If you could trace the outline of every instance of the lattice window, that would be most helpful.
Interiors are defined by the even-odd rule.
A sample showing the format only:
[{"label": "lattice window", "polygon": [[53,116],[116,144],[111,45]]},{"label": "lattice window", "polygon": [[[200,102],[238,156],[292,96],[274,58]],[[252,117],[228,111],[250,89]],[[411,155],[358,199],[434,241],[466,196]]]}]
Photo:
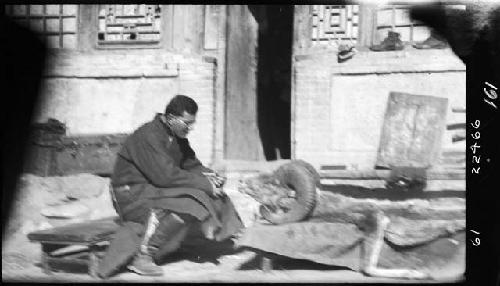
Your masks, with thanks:
[{"label": "lattice window", "polygon": [[418,42],[426,40],[430,35],[430,30],[423,23],[410,19],[408,5],[386,5],[380,7],[377,11],[377,24],[375,32],[376,33],[375,38],[378,42],[387,37],[388,31],[393,31],[401,34],[400,38],[403,42],[412,44]]},{"label": "lattice window", "polygon": [[77,44],[77,19],[78,5],[6,5],[5,12],[19,23],[29,27],[38,33],[47,44],[49,48],[76,48]]},{"label": "lattice window", "polygon": [[312,5],[312,45],[338,45],[340,41],[344,41],[346,40],[355,44],[358,36],[359,5]]},{"label": "lattice window", "polygon": [[138,5],[100,5],[99,10],[99,20],[98,45],[115,44],[155,44],[160,41],[161,5],[150,5],[140,4]]}]

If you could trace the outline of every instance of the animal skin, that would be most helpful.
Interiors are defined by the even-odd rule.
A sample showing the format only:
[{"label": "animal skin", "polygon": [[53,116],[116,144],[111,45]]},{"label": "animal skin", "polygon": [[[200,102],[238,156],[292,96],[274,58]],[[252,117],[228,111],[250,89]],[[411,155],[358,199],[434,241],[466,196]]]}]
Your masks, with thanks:
[{"label": "animal skin", "polygon": [[[264,219],[274,224],[280,224],[297,222],[308,218],[318,202],[319,184],[319,175],[312,166],[303,161],[299,162],[293,161],[281,166],[271,174],[261,174],[253,178],[248,179],[240,183],[239,191],[253,197],[261,204],[260,213]],[[377,265],[384,240],[384,235],[390,220],[376,205],[368,203],[361,203],[351,206],[347,209],[330,211],[329,221],[348,223],[353,223],[365,233],[365,245],[368,255],[363,257],[362,271],[365,275],[377,277],[416,279],[430,279],[429,275],[420,271],[408,269],[388,269],[378,268]],[[306,164],[313,170],[308,172]],[[301,185],[309,189],[300,189]]]},{"label": "animal skin", "polygon": [[259,176],[240,182],[239,191],[247,194],[253,197],[261,204],[260,213],[264,219],[274,224],[280,224],[300,221],[307,218],[311,213],[316,205],[318,198],[318,187],[320,183],[319,175],[314,168],[307,162],[300,160],[294,160],[281,166],[271,174],[260,174]]}]

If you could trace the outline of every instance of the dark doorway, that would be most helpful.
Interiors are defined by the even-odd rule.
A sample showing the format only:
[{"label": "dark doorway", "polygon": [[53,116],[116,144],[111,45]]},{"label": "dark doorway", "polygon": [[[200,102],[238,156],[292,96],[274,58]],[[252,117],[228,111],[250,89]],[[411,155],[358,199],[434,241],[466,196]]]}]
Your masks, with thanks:
[{"label": "dark doorway", "polygon": [[257,78],[257,123],[266,160],[291,159],[291,95],[293,22],[294,10],[292,5],[270,5],[268,6],[250,6],[251,11],[259,23],[257,55],[258,59]]},{"label": "dark doorway", "polygon": [[291,155],[291,70],[294,6],[266,5],[228,5],[226,76],[225,159],[258,161],[265,160],[289,159]]}]

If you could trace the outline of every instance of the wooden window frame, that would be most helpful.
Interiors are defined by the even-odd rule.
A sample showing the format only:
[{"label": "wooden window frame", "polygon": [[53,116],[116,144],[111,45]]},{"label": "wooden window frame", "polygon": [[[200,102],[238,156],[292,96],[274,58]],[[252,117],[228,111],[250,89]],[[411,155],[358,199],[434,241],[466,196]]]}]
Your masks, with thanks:
[{"label": "wooden window frame", "polygon": [[[380,42],[381,39],[377,39],[377,15],[379,7],[373,3],[359,3],[358,16],[358,33],[355,47],[361,51],[369,51],[369,47]],[[312,5],[296,5],[295,7],[300,10],[296,14],[295,25],[295,37],[298,41],[294,47],[294,51],[302,53],[308,53],[308,50],[313,47],[312,42],[312,17],[310,17],[312,10]],[[411,42],[404,42],[407,44]]]},{"label": "wooden window frame", "polygon": [[[47,48],[55,50],[77,50],[78,48],[80,29],[79,21],[80,10],[79,12],[80,5],[75,5],[77,10],[75,15],[65,15],[63,11],[64,8],[63,5],[73,5],[75,4],[53,4],[55,5],[59,5],[59,14],[52,15],[47,13],[47,5],[51,4],[40,4],[43,10],[42,14],[38,15],[30,15],[30,6],[35,4],[10,4],[9,7],[5,7],[3,8],[12,10],[14,6],[25,6],[26,11],[26,15],[22,16],[12,14],[14,13],[7,13],[7,10],[4,11],[4,14],[11,18],[15,21],[18,19],[25,18],[26,23],[21,25],[25,25],[29,28],[32,29],[29,23],[32,19],[42,19],[43,23],[43,31],[39,31],[33,30],[38,35],[45,41],[47,36],[54,35],[59,37],[58,47],[52,47],[47,44]],[[64,31],[64,18],[75,18],[76,22],[75,31]],[[59,24],[58,31],[48,31],[46,19],[59,19]],[[64,47],[64,34],[69,35],[74,35],[76,39],[75,47]]]},{"label": "wooden window frame", "polygon": [[[320,42],[333,42],[346,41],[348,40],[357,42],[359,34],[359,10],[360,4],[355,4],[351,5],[311,5],[310,13],[311,21],[311,38],[315,31],[316,26],[316,38],[314,41],[311,39],[312,43],[310,43],[314,46],[324,46]],[[339,20],[337,29],[330,28],[327,24],[325,28],[325,19],[323,16],[323,25],[319,25],[322,17],[320,16],[321,12],[328,13],[328,18],[335,13],[331,10],[337,10],[338,12],[337,17],[341,18],[348,19],[348,11],[351,10],[351,35],[347,36],[349,30],[345,26],[343,31],[342,26],[348,22],[340,21]],[[319,6],[319,12],[317,9],[318,14],[316,14],[318,21],[315,27],[314,22],[314,6]],[[358,32],[353,39],[352,35],[353,35],[352,29],[355,29],[355,26]],[[358,16],[358,21],[355,25],[353,17]],[[320,39],[320,31],[322,31],[322,35],[328,39],[325,41],[325,38]],[[358,11],[354,11],[354,7],[345,7],[347,6],[357,6]],[[332,36],[329,37],[325,34],[333,34],[333,38]],[[343,8],[337,6],[344,6]],[[329,23],[330,19],[326,22]],[[345,12],[339,12],[343,10]],[[336,33],[335,30],[339,30]],[[323,26],[323,28],[319,27]]]},{"label": "wooden window frame", "polygon": [[151,43],[146,42],[130,43],[113,43],[99,44],[98,41],[99,24],[98,20],[99,14],[99,4],[83,4],[79,6],[79,27],[80,35],[78,45],[80,50],[84,51],[107,50],[134,49],[159,49],[164,48],[169,49],[172,45],[173,10],[173,5],[161,5],[160,28],[160,39]]},{"label": "wooden window frame", "polygon": [[[408,23],[410,30],[410,41],[402,41],[405,45],[407,44],[412,45],[418,42],[413,38],[415,33],[415,27],[424,27],[430,31],[432,29],[426,25],[422,23],[418,23],[418,21],[413,20],[410,18]],[[405,7],[397,7],[400,6],[408,6],[406,5],[390,4],[383,8],[381,7],[373,10],[375,20],[374,24],[378,24],[378,12],[385,10],[391,10],[395,13],[396,10],[401,9],[405,9]],[[373,25],[372,33],[374,34],[372,37],[372,44],[377,44],[384,39],[377,39],[378,29],[381,26]],[[393,22],[391,26],[393,28],[397,27],[396,23],[394,18],[396,14],[392,14]],[[404,26],[399,25],[400,28]]]}]

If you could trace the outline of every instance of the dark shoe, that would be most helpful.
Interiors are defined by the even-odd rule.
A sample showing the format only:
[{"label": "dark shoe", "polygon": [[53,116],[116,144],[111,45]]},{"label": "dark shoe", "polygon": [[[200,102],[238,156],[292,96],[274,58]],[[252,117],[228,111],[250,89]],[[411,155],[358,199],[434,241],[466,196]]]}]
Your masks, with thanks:
[{"label": "dark shoe", "polygon": [[356,53],[356,49],[352,46],[344,45],[340,45],[339,47],[339,51],[337,55],[338,63],[341,63],[346,61],[352,58]]},{"label": "dark shoe", "polygon": [[438,35],[434,34],[436,33],[431,33],[431,35],[425,40],[421,42],[413,44],[413,48],[414,47],[418,49],[442,49],[447,47],[447,43],[443,38]]},{"label": "dark shoe", "polygon": [[370,46],[370,50],[375,51],[391,51],[400,50],[404,49],[404,45],[400,38],[400,34],[396,32],[390,31],[389,31],[387,37],[379,44]]},{"label": "dark shoe", "polygon": [[155,264],[151,256],[146,254],[140,253],[136,255],[136,256],[132,262],[132,263],[127,266],[128,269],[141,275],[150,276],[161,276],[163,275],[163,271],[161,267]]}]

